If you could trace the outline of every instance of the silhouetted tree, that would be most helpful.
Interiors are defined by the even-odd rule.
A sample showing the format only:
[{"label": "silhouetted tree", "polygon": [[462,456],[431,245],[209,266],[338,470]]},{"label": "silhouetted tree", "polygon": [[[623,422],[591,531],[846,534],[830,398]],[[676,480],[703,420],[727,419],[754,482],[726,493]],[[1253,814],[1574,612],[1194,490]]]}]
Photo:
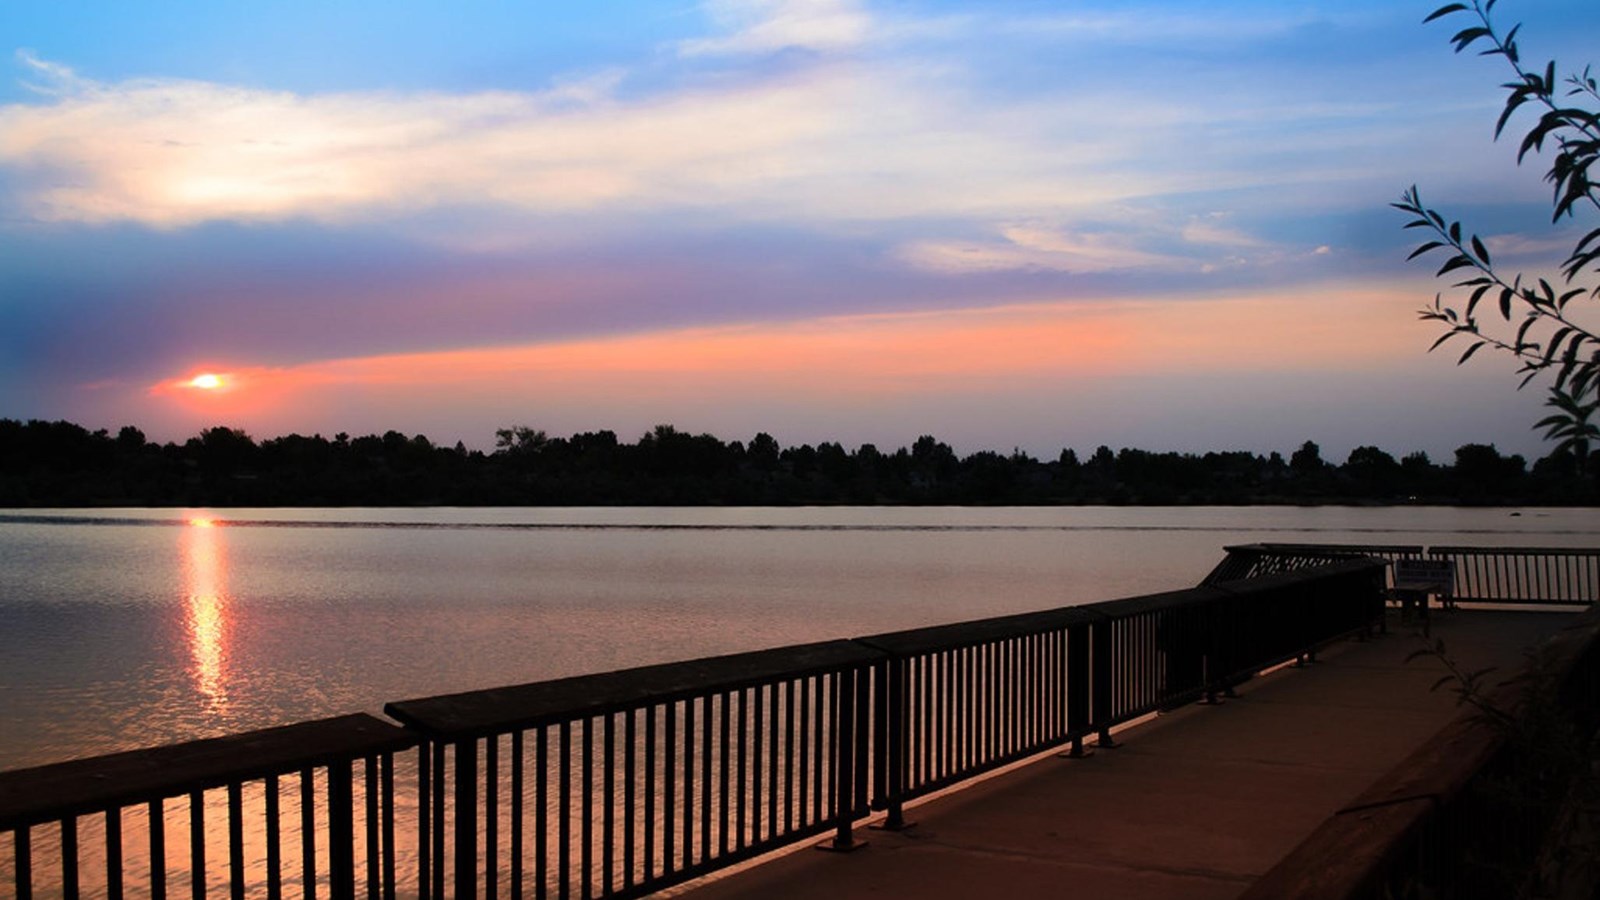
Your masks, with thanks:
[{"label": "silhouetted tree", "polygon": [[1397,497],[1449,502],[1581,502],[1574,457],[1564,450],[1539,461],[1530,476],[1521,457],[1504,457],[1490,445],[1465,445],[1452,466],[1436,466],[1422,453],[1409,454],[1399,463],[1377,447],[1357,447],[1341,467],[1322,462],[1319,450],[1300,449],[1296,464],[1239,451],[1198,455],[1100,446],[1085,464],[1070,447],[1046,464],[1015,448],[1008,454],[982,450],[963,458],[931,435],[887,453],[868,443],[849,454],[836,441],[783,449],[770,435],[758,434],[747,446],[662,425],[627,445],[611,431],[585,432],[566,438],[510,433],[510,442],[489,455],[393,430],[377,435],[323,437],[292,434],[255,443],[243,430],[213,427],[182,443],[152,444],[135,428],[90,431],[70,422],[0,420],[0,506],[82,505],[695,504],[905,503],[1253,503],[1338,497],[1383,500]]},{"label": "silhouetted tree", "polygon": [[1394,496],[1401,484],[1402,472],[1400,464],[1388,453],[1374,446],[1363,446],[1352,449],[1342,469],[1353,484],[1355,496],[1384,499]]}]

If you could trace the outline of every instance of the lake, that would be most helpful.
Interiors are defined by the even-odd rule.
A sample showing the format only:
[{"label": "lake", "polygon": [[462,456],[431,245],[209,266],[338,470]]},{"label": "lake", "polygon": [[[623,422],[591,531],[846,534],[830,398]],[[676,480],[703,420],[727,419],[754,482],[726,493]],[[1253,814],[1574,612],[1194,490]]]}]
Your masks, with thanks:
[{"label": "lake", "polygon": [[1193,508],[871,508],[228,509],[0,510],[0,770],[356,711],[379,712],[385,701],[1088,602],[1194,585],[1219,559],[1226,544],[1259,541],[1568,546],[1600,545],[1600,518],[1591,510],[1297,507]]}]

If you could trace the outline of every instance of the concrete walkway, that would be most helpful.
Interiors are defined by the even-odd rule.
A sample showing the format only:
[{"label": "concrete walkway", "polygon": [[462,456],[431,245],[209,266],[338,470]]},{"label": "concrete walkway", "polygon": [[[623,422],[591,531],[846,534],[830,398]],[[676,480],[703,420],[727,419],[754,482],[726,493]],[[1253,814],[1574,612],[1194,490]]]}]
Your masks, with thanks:
[{"label": "concrete walkway", "polygon": [[[1388,637],[1328,647],[1314,667],[1281,669],[1241,686],[1239,698],[1214,707],[1189,706],[1119,733],[1120,746],[1078,761],[1047,757],[907,810],[914,827],[902,833],[858,830],[871,845],[850,854],[797,851],[690,889],[693,899],[838,900],[860,897],[973,898],[1084,896],[1114,900],[1234,898],[1314,829],[1459,713],[1453,693],[1428,690],[1443,671],[1436,659],[1403,660],[1423,642],[1408,630],[1393,627]],[[1472,668],[1495,665],[1514,672],[1525,649],[1568,619],[1560,613],[1457,611],[1435,614],[1433,632],[1452,656]]]}]

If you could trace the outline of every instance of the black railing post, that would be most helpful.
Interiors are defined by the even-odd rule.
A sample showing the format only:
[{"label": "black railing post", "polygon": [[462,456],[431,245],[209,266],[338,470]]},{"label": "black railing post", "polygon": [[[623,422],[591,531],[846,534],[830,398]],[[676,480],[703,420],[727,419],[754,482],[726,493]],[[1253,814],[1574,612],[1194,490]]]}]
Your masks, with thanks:
[{"label": "black railing post", "polygon": [[[855,689],[855,700],[852,706],[852,718],[854,722],[854,761],[851,768],[854,785],[853,800],[851,811],[852,819],[856,810],[865,810],[868,805],[869,746],[872,739],[870,716],[871,685],[865,666],[858,663],[851,668]],[[853,847],[865,846],[865,842],[855,842]]]},{"label": "black railing post", "polygon": [[1087,623],[1075,623],[1067,628],[1067,727],[1071,740],[1071,749],[1062,756],[1069,758],[1081,758],[1091,755],[1092,751],[1084,747],[1083,738],[1091,728],[1090,710],[1092,678],[1090,629]]},{"label": "black railing post", "polygon": [[432,831],[439,826],[433,820],[431,812],[432,791],[430,781],[430,742],[424,740],[417,747],[418,822],[417,839],[418,900],[430,900],[432,883],[431,874],[430,852],[432,844]]},{"label": "black railing post", "polygon": [[1112,628],[1110,620],[1101,618],[1084,627],[1091,629],[1092,643],[1092,697],[1087,724],[1097,727],[1097,746],[1110,749],[1120,745],[1110,735],[1110,724],[1114,715],[1113,687]]},{"label": "black railing post", "polygon": [[[455,864],[454,881],[457,900],[469,900],[476,897],[477,841],[477,742],[475,738],[467,738],[454,743],[455,769],[454,774],[455,800],[454,804]],[[442,825],[442,814],[438,820]]]},{"label": "black railing post", "polygon": [[[872,710],[873,733],[878,739],[874,741],[872,755],[874,795],[870,806],[874,809],[887,809],[893,801],[897,793],[890,776],[892,755],[890,734],[892,721],[890,693],[890,659],[878,659],[870,666],[871,678],[876,688]],[[836,683],[836,694],[842,694],[842,680]],[[837,696],[835,702],[835,717],[839,713]]]},{"label": "black railing post", "polygon": [[857,777],[857,756],[859,740],[857,733],[857,709],[866,710],[865,697],[862,691],[867,682],[865,670],[857,665],[843,669],[839,674],[835,760],[837,778],[835,788],[835,834],[831,840],[818,845],[819,849],[845,853],[865,846],[865,842],[854,840],[852,827],[857,807],[858,790]]},{"label": "black railing post", "polygon": [[874,754],[882,759],[886,787],[880,789],[886,793],[888,814],[882,826],[886,830],[902,830],[907,827],[903,811],[903,801],[909,781],[908,767],[910,758],[908,705],[909,701],[909,659],[892,657],[877,664],[887,677],[881,685],[887,715],[878,720],[879,726],[876,730],[878,738],[874,745]]},{"label": "black railing post", "polygon": [[328,775],[329,894],[335,900],[354,900],[354,830],[353,789],[351,761],[329,763]]},{"label": "black railing post", "polygon": [[432,798],[432,813],[433,827],[429,836],[432,841],[432,895],[435,900],[443,900],[447,897],[445,885],[446,788],[445,773],[446,745],[443,739],[436,737],[428,744],[431,748]]},{"label": "black railing post", "polygon": [[17,900],[32,900],[32,854],[30,828],[25,825],[13,830],[14,852],[14,878]]}]

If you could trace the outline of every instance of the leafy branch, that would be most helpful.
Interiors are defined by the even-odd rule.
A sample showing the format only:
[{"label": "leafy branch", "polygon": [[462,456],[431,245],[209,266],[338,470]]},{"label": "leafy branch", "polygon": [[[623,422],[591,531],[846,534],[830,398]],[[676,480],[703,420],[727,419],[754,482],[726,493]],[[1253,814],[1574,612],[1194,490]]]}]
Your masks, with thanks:
[{"label": "leafy branch", "polygon": [[[1505,273],[1496,267],[1485,241],[1424,203],[1414,184],[1393,206],[1411,216],[1404,228],[1422,228],[1432,234],[1409,255],[1412,259],[1437,251],[1448,255],[1435,274],[1441,278],[1459,270],[1469,276],[1450,285],[1465,297],[1464,302],[1437,294],[1432,305],[1419,311],[1419,316],[1444,328],[1429,351],[1454,340],[1465,346],[1456,363],[1463,364],[1486,346],[1517,359],[1522,387],[1542,375],[1552,376],[1548,404],[1556,411],[1534,426],[1582,461],[1597,433],[1588,420],[1600,402],[1600,332],[1580,314],[1584,301],[1600,300],[1600,283],[1585,285],[1579,280],[1600,271],[1600,226],[1586,231],[1561,264],[1560,286],[1545,278]],[[1531,105],[1543,110],[1519,143],[1518,165],[1531,154],[1555,151],[1544,179],[1552,185],[1552,223],[1577,216],[1578,207],[1600,211],[1600,193],[1589,174],[1600,153],[1600,85],[1589,67],[1559,80],[1553,59],[1538,70],[1524,67],[1517,39],[1521,24],[1502,32],[1490,17],[1497,0],[1474,0],[1443,5],[1424,18],[1425,23],[1457,15],[1470,21],[1449,39],[1457,53],[1480,46],[1479,55],[1503,57],[1515,78],[1501,86],[1509,92],[1493,133],[1497,141],[1519,109]],[[1479,318],[1478,307],[1488,297],[1500,313],[1498,323]]]}]

